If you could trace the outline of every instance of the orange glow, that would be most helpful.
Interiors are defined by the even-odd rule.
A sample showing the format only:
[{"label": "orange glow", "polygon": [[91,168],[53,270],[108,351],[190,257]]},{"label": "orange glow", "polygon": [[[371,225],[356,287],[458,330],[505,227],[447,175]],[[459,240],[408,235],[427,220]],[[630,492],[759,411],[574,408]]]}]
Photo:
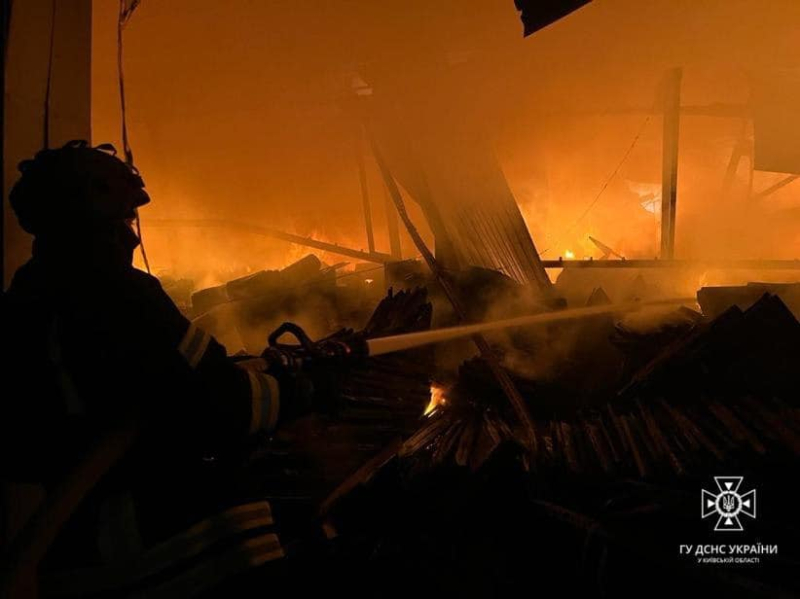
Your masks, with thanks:
[{"label": "orange glow", "polygon": [[[680,3],[598,2],[524,40],[513,3],[466,0],[436,2],[357,2],[320,8],[316,3],[178,0],[171,2],[143,2],[125,31],[125,67],[129,132],[136,160],[153,202],[141,211],[145,240],[154,273],[194,279],[198,288],[266,268],[281,268],[312,250],[239,231],[148,228],[148,218],[222,218],[274,228],[362,250],[367,248],[355,139],[357,124],[342,102],[354,90],[368,104],[389,97],[398,105],[444,104],[452,117],[482,125],[543,259],[599,257],[589,234],[631,259],[656,257],[660,252],[661,122],[654,105],[665,69],[684,65],[682,97],[687,106],[746,105],[753,93],[753,76],[796,62],[800,41],[791,26],[800,16],[800,4],[783,3],[781,10],[763,11],[743,3],[699,3],[689,11]],[[756,171],[751,181],[747,159],[723,186],[733,149],[753,145],[753,121],[735,115],[710,118],[689,115],[681,118],[676,251],[677,258],[800,258],[800,181],[761,199],[751,196],[781,180],[782,174]],[[121,144],[116,65],[116,2],[97,2],[94,9],[92,93],[92,141]],[[377,251],[389,251],[384,186],[366,143],[362,143]],[[407,123],[380,122],[381,112],[375,111],[376,124],[400,129],[422,145],[422,126],[410,110]],[[406,206],[428,242],[433,240],[418,205],[409,199]],[[640,137],[616,176],[608,180],[638,132]],[[408,258],[412,243],[401,226],[402,245]],[[439,169],[470,169],[442,159]],[[328,264],[344,258],[315,252]],[[705,24],[703,38],[695,36],[697,21]],[[433,65],[447,65],[446,77]]]},{"label": "orange glow", "polygon": [[423,412],[423,416],[430,416],[439,409],[440,406],[446,405],[447,401],[445,396],[446,388],[433,382],[430,388],[430,395],[431,393],[430,402]]}]

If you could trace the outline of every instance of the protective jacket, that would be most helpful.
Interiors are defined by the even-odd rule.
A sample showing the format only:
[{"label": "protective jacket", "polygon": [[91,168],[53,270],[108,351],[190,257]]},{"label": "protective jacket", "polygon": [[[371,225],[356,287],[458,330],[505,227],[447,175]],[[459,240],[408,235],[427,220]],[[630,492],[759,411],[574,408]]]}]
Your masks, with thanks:
[{"label": "protective jacket", "polygon": [[6,394],[2,397],[1,432],[3,476],[51,484],[63,477],[104,429],[131,414],[140,421],[140,434],[134,447],[92,494],[58,542],[49,569],[57,571],[43,588],[55,595],[86,595],[138,591],[175,596],[212,585],[228,574],[281,557],[284,553],[273,527],[271,506],[265,501],[231,492],[235,485],[230,469],[219,465],[231,463],[254,434],[274,431],[280,410],[278,384],[272,376],[236,364],[216,340],[184,317],[154,278],[111,256],[105,256],[87,241],[79,253],[65,255],[35,247],[33,258],[17,272],[3,302]]}]

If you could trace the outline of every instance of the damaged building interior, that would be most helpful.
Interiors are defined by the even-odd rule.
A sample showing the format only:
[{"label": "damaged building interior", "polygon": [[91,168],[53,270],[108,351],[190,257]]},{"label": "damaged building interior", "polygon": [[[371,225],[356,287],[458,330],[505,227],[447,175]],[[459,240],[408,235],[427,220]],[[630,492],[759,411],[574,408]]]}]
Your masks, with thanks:
[{"label": "damaged building interior", "polygon": [[800,597],[800,524],[795,487],[800,468],[800,4],[794,0],[476,0],[345,2],[274,0],[3,0],[2,184],[3,382],[0,415],[0,597],[240,597],[283,592],[365,597],[478,596],[674,597],[683,592],[734,597]]}]

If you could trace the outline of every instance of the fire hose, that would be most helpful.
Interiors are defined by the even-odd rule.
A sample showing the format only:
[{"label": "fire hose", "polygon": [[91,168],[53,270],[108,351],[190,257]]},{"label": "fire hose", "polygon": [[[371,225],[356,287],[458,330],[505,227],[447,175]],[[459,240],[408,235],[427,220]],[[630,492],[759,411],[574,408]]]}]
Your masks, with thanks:
[{"label": "fire hose", "polygon": [[[680,297],[649,301],[639,301],[560,310],[491,321],[367,339],[360,335],[347,330],[315,342],[310,339],[300,326],[290,322],[284,323],[268,337],[269,344],[262,357],[269,363],[278,363],[287,368],[301,370],[317,360],[337,361],[343,364],[351,360],[373,357],[472,336],[477,333],[483,333],[514,328],[520,328],[590,318],[605,315],[628,313],[650,308],[658,308],[695,303],[695,297]],[[299,343],[295,344],[280,343],[279,338],[285,334],[292,334]]]}]

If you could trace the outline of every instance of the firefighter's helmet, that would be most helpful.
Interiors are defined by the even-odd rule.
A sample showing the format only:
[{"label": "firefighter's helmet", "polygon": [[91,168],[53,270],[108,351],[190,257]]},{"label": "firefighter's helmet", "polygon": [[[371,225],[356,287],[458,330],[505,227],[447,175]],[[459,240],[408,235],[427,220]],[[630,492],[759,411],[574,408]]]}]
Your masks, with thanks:
[{"label": "firefighter's helmet", "polygon": [[150,202],[144,187],[144,183],[137,171],[116,157],[116,150],[109,143],[94,147],[83,141],[72,141],[60,148],[42,150],[32,159],[21,162],[19,166],[21,176],[10,192],[9,201],[23,229],[34,235],[44,234],[65,226],[82,228],[96,226],[134,218],[138,207]]}]

